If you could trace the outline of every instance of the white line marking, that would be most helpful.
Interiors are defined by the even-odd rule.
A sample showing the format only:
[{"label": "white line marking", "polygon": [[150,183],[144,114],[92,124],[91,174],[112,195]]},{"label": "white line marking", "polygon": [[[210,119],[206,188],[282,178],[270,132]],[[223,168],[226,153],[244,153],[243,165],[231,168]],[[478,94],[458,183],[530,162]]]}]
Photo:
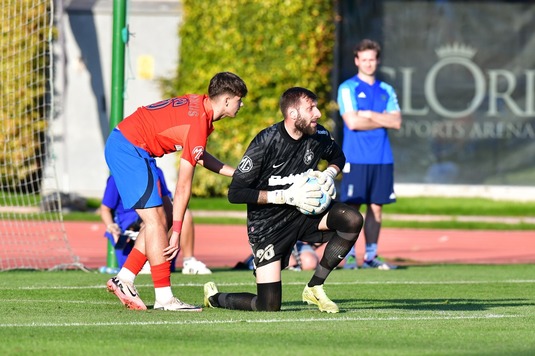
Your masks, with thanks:
[{"label": "white line marking", "polygon": [[27,327],[41,328],[46,327],[81,327],[94,326],[98,327],[107,326],[136,326],[159,325],[189,325],[218,324],[253,323],[284,323],[307,322],[326,322],[361,321],[415,321],[438,320],[464,320],[471,319],[475,320],[488,319],[521,318],[526,318],[529,316],[513,315],[485,314],[487,315],[461,316],[447,316],[425,317],[343,317],[321,318],[276,319],[262,319],[212,320],[194,320],[172,321],[146,321],[124,322],[106,322],[84,323],[38,323],[6,324],[0,324],[0,328]]},{"label": "white line marking", "polygon": [[50,303],[59,304],[80,304],[89,305],[87,304],[94,305],[118,305],[116,301],[112,302],[111,301],[77,300],[73,300],[45,299],[0,299],[0,303]]},{"label": "white line marking", "polygon": [[[479,281],[476,280],[472,281],[365,281],[331,282],[327,281],[325,285],[436,285],[489,284],[528,284],[535,283],[535,280],[495,280]],[[14,288],[10,287],[0,287],[0,290],[52,290],[56,289],[61,290],[73,290],[96,289],[106,289],[105,283],[101,285],[87,286],[36,286],[18,287]],[[240,282],[238,283],[217,283],[217,286],[255,286],[255,282]],[[172,287],[200,287],[204,286],[204,282],[200,283],[172,283]],[[283,282],[284,285],[302,285],[307,282]],[[153,284],[136,284],[136,288],[145,287],[153,287]]]}]

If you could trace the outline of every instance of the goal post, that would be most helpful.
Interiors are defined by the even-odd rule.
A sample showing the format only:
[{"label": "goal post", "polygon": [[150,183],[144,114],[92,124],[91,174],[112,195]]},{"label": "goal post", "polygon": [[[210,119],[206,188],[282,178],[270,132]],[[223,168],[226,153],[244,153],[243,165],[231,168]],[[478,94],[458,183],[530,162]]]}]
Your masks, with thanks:
[{"label": "goal post", "polygon": [[[51,126],[54,99],[52,46],[55,31],[54,24],[54,0],[4,0],[0,6],[0,25],[2,29],[0,36],[0,114],[0,139],[2,143],[0,150],[0,270],[27,269],[50,269],[83,268],[70,246],[63,222],[60,194],[53,160]],[[43,184],[46,179],[46,192]]]},{"label": "goal post", "polygon": [[[115,0],[113,7],[113,31],[112,44],[113,48],[112,53],[112,67],[111,90],[111,109],[109,127],[111,132],[120,122],[123,118],[124,108],[124,89],[125,67],[125,46],[128,42],[129,36],[128,28],[126,24],[127,0]],[[107,242],[107,268],[117,269],[118,265],[114,247],[110,241]]]}]

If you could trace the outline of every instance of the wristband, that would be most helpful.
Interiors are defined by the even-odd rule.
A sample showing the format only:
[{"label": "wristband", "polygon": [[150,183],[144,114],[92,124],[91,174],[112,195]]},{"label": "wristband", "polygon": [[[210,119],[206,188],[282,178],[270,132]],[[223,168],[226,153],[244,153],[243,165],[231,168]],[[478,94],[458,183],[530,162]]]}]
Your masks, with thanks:
[{"label": "wristband", "polygon": [[329,167],[322,173],[324,173],[329,176],[333,179],[338,175],[338,174],[337,170],[333,167]]},{"label": "wristband", "polygon": [[268,191],[267,194],[267,203],[274,204],[284,204],[286,200],[285,198],[282,190],[276,190],[274,191]]},{"label": "wristband", "polygon": [[180,220],[173,220],[172,231],[180,234],[182,229],[182,224],[184,223]]}]

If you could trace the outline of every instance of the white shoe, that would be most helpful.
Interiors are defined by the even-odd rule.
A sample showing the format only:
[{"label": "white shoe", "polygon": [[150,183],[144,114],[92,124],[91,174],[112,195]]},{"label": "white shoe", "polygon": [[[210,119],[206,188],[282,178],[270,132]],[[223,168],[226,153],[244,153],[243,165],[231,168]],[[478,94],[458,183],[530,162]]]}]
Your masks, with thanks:
[{"label": "white shoe", "polygon": [[181,311],[198,312],[202,311],[202,307],[198,307],[193,305],[188,304],[179,300],[178,298],[174,297],[167,302],[168,303],[162,304],[157,301],[155,302],[154,307],[155,310]]},{"label": "white shoe", "polygon": [[182,274],[186,274],[195,275],[195,274],[202,275],[207,275],[212,273],[210,269],[207,268],[205,264],[198,260],[193,257],[184,262],[183,265]]}]

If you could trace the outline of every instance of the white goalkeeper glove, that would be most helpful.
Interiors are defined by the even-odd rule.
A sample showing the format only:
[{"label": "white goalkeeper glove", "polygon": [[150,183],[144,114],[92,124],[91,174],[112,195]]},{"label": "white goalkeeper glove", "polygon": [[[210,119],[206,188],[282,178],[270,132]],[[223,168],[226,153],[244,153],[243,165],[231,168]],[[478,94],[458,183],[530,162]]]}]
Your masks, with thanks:
[{"label": "white goalkeeper glove", "polygon": [[309,212],[313,212],[315,207],[319,207],[322,194],[320,186],[316,184],[306,184],[308,179],[308,175],[303,175],[298,177],[294,183],[287,189],[283,190],[268,191],[267,196],[267,202],[274,204],[288,204]]},{"label": "white goalkeeper glove", "polygon": [[325,171],[312,171],[307,174],[310,176],[316,178],[321,186],[323,191],[327,192],[332,199],[336,199],[336,189],[334,183],[334,179],[338,173],[337,173],[336,169],[332,167],[328,167]]}]

